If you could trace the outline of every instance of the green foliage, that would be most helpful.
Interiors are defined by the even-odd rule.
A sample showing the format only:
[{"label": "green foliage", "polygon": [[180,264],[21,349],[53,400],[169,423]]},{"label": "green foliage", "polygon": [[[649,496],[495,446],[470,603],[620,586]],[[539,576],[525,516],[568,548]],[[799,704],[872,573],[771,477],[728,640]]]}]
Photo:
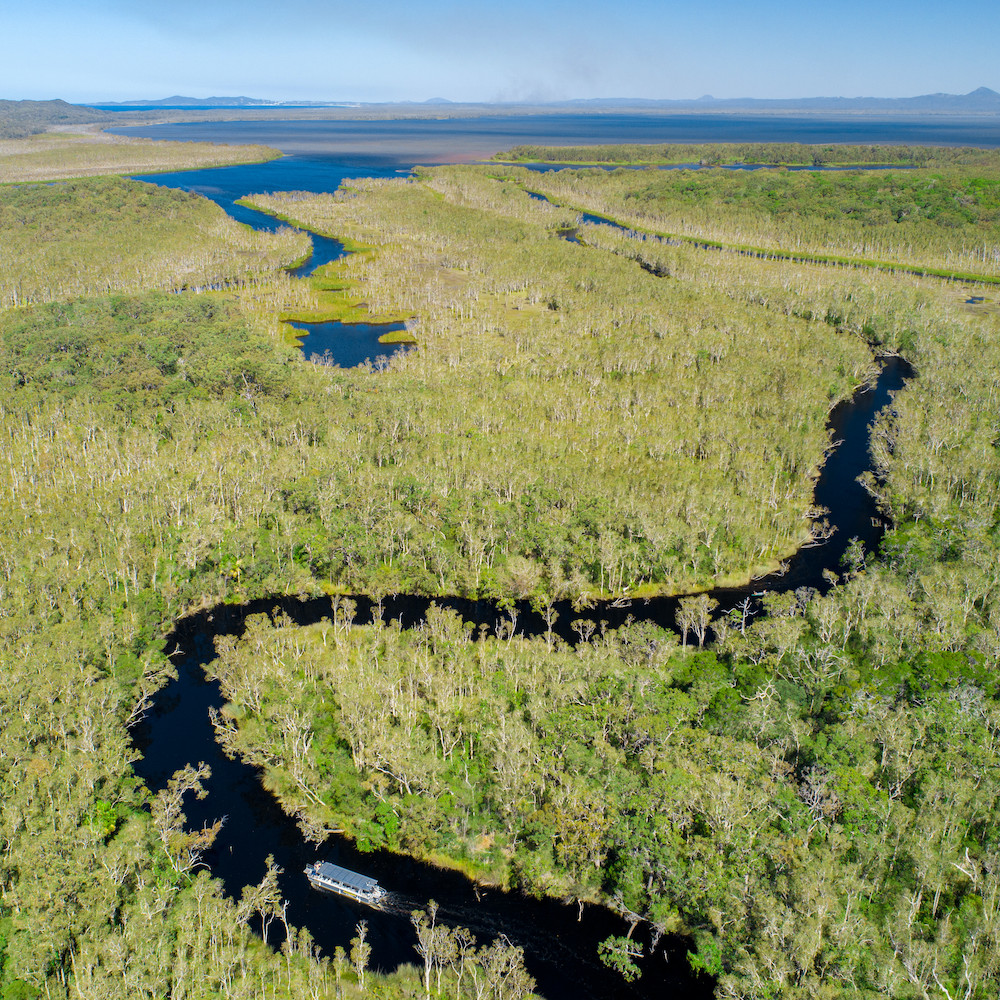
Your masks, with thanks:
[{"label": "green foliage", "polygon": [[375,807],[370,820],[359,822],[356,843],[360,851],[373,851],[385,849],[398,850],[400,846],[398,837],[399,827],[399,819],[391,804],[387,802],[379,802]]},{"label": "green foliage", "polygon": [[997,166],[998,159],[996,153],[978,148],[921,147],[866,145],[815,145],[792,143],[716,143],[695,145],[671,143],[655,145],[625,144],[577,147],[517,146],[508,151],[495,154],[494,159],[503,162],[532,162],[565,164],[664,165],[685,164],[711,166],[732,165],[788,166],[856,166],[891,165],[924,167],[958,165]]},{"label": "green foliage", "polygon": [[302,255],[307,237],[285,231],[279,234],[257,233],[229,219],[216,205],[193,194],[117,178],[102,178],[41,185],[0,185],[0,308],[113,292],[133,292],[154,288],[172,289],[245,281],[268,273]]},{"label": "green foliage", "polygon": [[642,956],[642,949],[628,938],[611,936],[599,944],[599,956],[602,962],[609,967],[617,970],[627,982],[632,982],[641,975],[641,970],[634,960]]},{"label": "green foliage", "polygon": [[17,979],[5,984],[0,992],[1,1000],[36,1000],[40,995],[40,991],[37,987],[22,980]]},{"label": "green foliage", "polygon": [[1000,228],[997,187],[1000,182],[1000,159],[994,154],[983,154],[978,164],[899,170],[801,171],[777,170],[677,170],[657,171],[568,169],[543,173],[512,167],[504,176],[563,205],[591,212],[644,232],[719,245],[767,256],[772,253],[862,266],[899,265],[919,271],[964,273],[968,279],[998,277],[1000,268],[994,254]]},{"label": "green foliage", "polygon": [[416,339],[413,334],[406,330],[390,331],[379,336],[378,342],[385,344],[413,344],[417,343]]},{"label": "green foliage", "polygon": [[97,835],[106,841],[115,833],[119,821],[118,808],[112,803],[99,799],[95,804],[90,817],[90,825]]},{"label": "green foliage", "polygon": [[267,341],[246,338],[244,319],[231,302],[208,296],[122,296],[52,305],[0,316],[0,345],[4,368],[14,388],[36,398],[79,398],[103,402],[130,412],[177,404],[181,399],[231,398],[249,390],[256,396],[287,395],[288,358],[280,356]]},{"label": "green foliage", "polygon": [[716,978],[723,974],[724,968],[721,949],[716,938],[705,932],[695,933],[695,941],[697,945],[697,950],[688,954],[689,963],[694,971]]}]

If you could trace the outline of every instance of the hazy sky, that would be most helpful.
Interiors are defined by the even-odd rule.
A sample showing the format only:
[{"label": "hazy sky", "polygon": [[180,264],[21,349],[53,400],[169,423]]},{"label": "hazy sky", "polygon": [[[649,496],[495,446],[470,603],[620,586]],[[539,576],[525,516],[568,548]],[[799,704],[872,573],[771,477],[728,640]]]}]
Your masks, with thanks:
[{"label": "hazy sky", "polygon": [[758,0],[754,3],[731,0],[623,0],[619,2],[532,0],[460,4],[444,0],[354,0],[294,0],[266,4],[258,0],[85,0],[0,0],[0,97],[90,101],[233,94],[278,99],[389,100],[551,100],[580,97],[694,98],[709,93],[716,97],[907,96],[939,91],[962,94],[983,85],[1000,91],[1000,59],[996,56],[1000,6],[997,0],[829,0]]}]

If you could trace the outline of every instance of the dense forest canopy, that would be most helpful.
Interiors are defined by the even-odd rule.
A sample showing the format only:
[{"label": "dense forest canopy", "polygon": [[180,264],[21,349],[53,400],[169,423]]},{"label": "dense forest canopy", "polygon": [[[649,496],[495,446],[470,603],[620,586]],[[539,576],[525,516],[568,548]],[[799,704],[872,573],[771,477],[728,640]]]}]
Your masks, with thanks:
[{"label": "dense forest canopy", "polygon": [[[253,203],[323,231],[336,231],[380,248],[378,253],[350,258],[341,269],[347,279],[362,284],[369,308],[381,314],[408,306],[417,313],[419,350],[393,363],[368,406],[384,428],[374,489],[387,497],[378,532],[398,524],[397,534],[378,539],[386,587],[393,591],[566,596],[660,590],[686,590],[721,578],[746,579],[796,548],[808,536],[811,483],[830,439],[824,422],[830,406],[871,375],[873,358],[865,343],[823,322],[776,316],[764,308],[722,298],[707,287],[659,281],[627,260],[560,241],[553,231],[563,220],[515,188],[467,171],[436,170],[424,183],[359,181],[348,196],[254,197]],[[442,527],[444,544],[417,541],[431,516]],[[440,383],[450,386],[446,396],[426,390]]]},{"label": "dense forest canopy", "polygon": [[[773,566],[818,528],[810,488],[829,444],[829,408],[871,377],[878,352],[902,352],[919,372],[872,432],[879,474],[868,483],[894,526],[878,553],[856,553],[828,594],[769,595],[764,615],[716,619],[707,597],[688,597],[676,633],[634,623],[613,632],[582,626],[572,649],[554,636],[477,638],[455,615],[435,610],[421,631],[351,625],[348,604],[312,631],[257,619],[241,641],[221,642],[215,670],[229,701],[216,726],[227,748],[256,763],[307,828],[342,822],[359,841],[441,858],[491,880],[610,905],[660,930],[689,934],[692,965],[717,977],[719,996],[993,997],[1000,970],[997,862],[1000,458],[1000,313],[953,282],[726,254],[576,222],[579,208],[616,209],[652,181],[646,172],[545,174],[558,207],[528,196],[522,176],[494,166],[437,168],[397,181],[357,180],[335,196],[256,196],[259,206],[369,248],[302,284],[274,272],[302,252],[298,237],[240,234],[213,205],[120,180],[0,188],[0,246],[12,246],[0,330],[0,651],[0,985],[4,997],[147,997],[525,996],[532,988],[516,953],[460,946],[456,928],[435,938],[431,915],[414,918],[424,970],[372,977],[363,929],[335,955],[318,956],[307,933],[290,929],[280,954],[255,935],[281,916],[274,871],[234,903],[198,864],[214,832],[187,830],[183,804],[204,779],[195,762],[154,795],[135,780],[129,728],[171,671],[162,643],[169,623],[194,606],[279,594],[422,592],[535,599],[696,590]],[[279,319],[337,309],[408,317],[419,346],[380,371],[309,365],[289,343]],[[706,175],[695,202],[704,226],[769,225],[777,236],[835,250],[854,224],[789,213],[754,215],[785,175]],[[991,218],[982,206],[958,215],[952,244],[924,225],[906,252],[919,262],[943,260],[973,234],[996,252]],[[870,203],[868,174],[830,174],[834,201]],[[646,199],[649,228],[667,224],[679,196],[669,178]],[[610,939],[603,957],[632,976],[632,944]],[[228,291],[168,295],[194,276]],[[949,192],[976,180],[963,165],[941,175]],[[735,198],[714,223],[705,204],[723,188]],[[69,251],[86,234],[89,250],[79,261]]]},{"label": "dense forest canopy", "polygon": [[803,995],[821,995],[833,985],[905,997],[907,975],[965,981],[973,993],[989,990],[998,972],[997,899],[991,886],[1000,792],[1000,725],[993,672],[978,657],[929,651],[882,667],[843,641],[860,594],[850,586],[826,598],[774,606],[776,618],[733,630],[713,653],[683,652],[674,634],[646,625],[632,625],[568,649],[550,639],[479,639],[452,612],[431,613],[426,628],[407,633],[391,626],[351,627],[334,620],[304,636],[299,628],[255,622],[241,643],[221,643],[216,669],[230,702],[216,724],[230,748],[267,770],[289,805],[322,826],[341,826],[366,845],[455,858],[480,873],[537,892],[604,901],[663,930],[694,932],[696,967],[720,976],[720,996],[765,996],[796,987]]},{"label": "dense forest canopy", "polygon": [[939,167],[965,165],[995,168],[1000,162],[997,152],[973,147],[914,147],[903,145],[875,145],[776,143],[729,143],[691,144],[670,143],[666,144],[628,144],[585,146],[545,146],[523,145],[495,154],[494,159],[500,162],[527,163],[635,165],[692,165],[713,166],[736,165],[773,166],[847,166],[864,167],[891,165],[910,167]]}]

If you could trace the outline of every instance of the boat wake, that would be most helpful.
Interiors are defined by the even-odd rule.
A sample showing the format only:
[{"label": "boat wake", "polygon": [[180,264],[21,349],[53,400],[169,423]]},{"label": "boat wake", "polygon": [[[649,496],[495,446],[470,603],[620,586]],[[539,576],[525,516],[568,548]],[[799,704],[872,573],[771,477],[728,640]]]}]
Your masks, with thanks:
[{"label": "boat wake", "polygon": [[378,904],[378,909],[384,912],[408,917],[414,911],[424,910],[427,904],[425,900],[395,892],[388,892]]}]

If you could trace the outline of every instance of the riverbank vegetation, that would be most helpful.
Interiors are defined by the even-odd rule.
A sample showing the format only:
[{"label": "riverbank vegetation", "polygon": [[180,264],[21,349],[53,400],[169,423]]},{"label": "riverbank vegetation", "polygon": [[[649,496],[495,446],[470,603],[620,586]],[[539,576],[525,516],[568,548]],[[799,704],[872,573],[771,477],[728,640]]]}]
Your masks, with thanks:
[{"label": "riverbank vegetation", "polygon": [[[337,197],[257,198],[259,203],[375,248],[330,269],[326,280],[350,280],[371,309],[412,316],[420,346],[379,373],[308,365],[276,335],[276,315],[317,301],[267,272],[284,258],[280,236],[231,292],[176,295],[147,291],[182,265],[163,263],[137,275],[109,249],[125,230],[199,241],[195,202],[116,180],[0,191],[3,248],[33,219],[36,244],[69,245],[71,230],[107,233],[79,263],[90,297],[63,282],[65,264],[48,255],[33,304],[0,312],[0,711],[0,985],[6,997],[427,995],[437,976],[404,970],[393,982],[367,974],[364,936],[320,958],[302,931],[278,954],[256,937],[282,922],[272,872],[235,903],[197,866],[216,830],[186,830],[183,796],[198,794],[198,762],[153,795],[135,780],[129,728],[171,671],[162,635],[185,609],[259,596],[330,591],[527,596],[545,613],[553,598],[705,586],[780,559],[810,534],[810,481],[830,444],[825,413],[872,373],[875,351],[902,351],[920,373],[875,427],[878,475],[868,483],[894,524],[879,554],[855,552],[829,594],[769,595],[766,615],[716,620],[707,598],[685,603],[675,631],[634,623],[614,632],[563,621],[536,639],[476,636],[453,615],[437,610],[420,631],[349,625],[344,601],[329,623],[305,632],[256,620],[240,642],[220,642],[216,670],[230,700],[216,722],[226,746],[254,761],[306,828],[342,821],[362,844],[423,852],[530,890],[605,902],[654,930],[690,933],[693,965],[717,977],[720,997],[992,997],[1000,971],[997,906],[1000,601],[999,317],[995,306],[941,281],[725,255],[584,226],[577,245],[560,237],[576,214],[538,201],[488,167],[434,169],[411,181],[358,181]],[[455,952],[449,990],[477,996],[524,995],[526,980],[476,981]],[[236,247],[217,234],[218,272],[238,274]],[[627,942],[608,942],[607,959],[633,975]],[[520,965],[481,953],[481,976]],[[27,281],[29,263],[12,258],[4,265]],[[556,627],[570,624],[575,646],[559,641]]]},{"label": "riverbank vegetation", "polygon": [[884,664],[852,644],[852,621],[871,586],[850,581],[825,598],[773,600],[774,619],[741,628],[737,617],[713,653],[681,650],[676,634],[640,623],[598,636],[581,622],[580,643],[570,650],[557,638],[478,638],[455,613],[431,610],[425,627],[407,633],[392,625],[350,627],[348,608],[310,631],[257,619],[240,642],[220,641],[215,669],[229,702],[216,724],[224,745],[266,771],[268,785],[314,829],[343,828],[363,846],[454,859],[481,876],[538,893],[603,901],[660,933],[681,931],[694,936],[693,966],[720,977],[720,996],[822,995],[910,995],[913,989],[960,983],[974,996],[986,996],[1000,971],[999,911],[992,873],[1000,798],[1000,715],[992,669],[980,656],[924,648],[911,659]]},{"label": "riverbank vegetation", "polygon": [[901,170],[805,171],[771,170],[602,170],[568,169],[544,172],[509,167],[505,176],[564,205],[607,217],[629,228],[657,235],[715,242],[729,248],[763,254],[811,256],[834,263],[868,266],[894,265],[996,280],[1000,273],[1000,155],[981,152],[978,162],[964,163],[961,155],[926,168]]}]

